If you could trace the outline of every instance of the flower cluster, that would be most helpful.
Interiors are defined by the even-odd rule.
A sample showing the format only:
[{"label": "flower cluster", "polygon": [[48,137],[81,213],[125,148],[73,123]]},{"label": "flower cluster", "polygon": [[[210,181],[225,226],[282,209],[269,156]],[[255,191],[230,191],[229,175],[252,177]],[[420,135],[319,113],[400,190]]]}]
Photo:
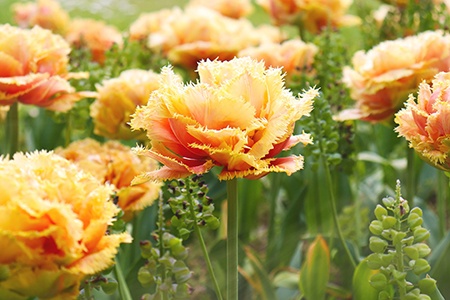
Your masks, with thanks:
[{"label": "flower cluster", "polygon": [[317,90],[312,89],[301,95],[300,99],[295,98],[290,91],[284,88],[281,70],[270,68],[266,70],[263,63],[245,57],[234,59],[228,62],[210,61],[201,61],[197,70],[200,78],[198,83],[186,85],[175,75],[172,69],[167,67],[163,69],[160,88],[151,94],[150,99],[146,106],[139,107],[131,119],[132,129],[145,129],[151,144],[151,149],[137,149],[139,153],[153,158],[166,165],[159,170],[143,174],[142,180],[161,178],[167,179],[184,177],[194,173],[199,174],[205,173],[214,166],[221,166],[222,170],[218,177],[223,180],[236,177],[259,178],[270,172],[285,172],[289,175],[303,167],[303,156],[276,157],[281,151],[289,149],[300,142],[307,144],[311,142],[309,135],[303,134],[292,136],[295,121],[312,111],[312,99],[318,95]]},{"label": "flower cluster", "polygon": [[94,274],[111,266],[120,243],[130,242],[131,238],[127,233],[115,234],[107,234],[107,230],[119,210],[112,202],[111,197],[113,190],[111,186],[101,184],[98,180],[61,157],[49,152],[36,152],[26,155],[17,152],[11,160],[0,158],[0,209],[2,216],[0,223],[0,243],[2,247],[0,254],[0,267],[2,271],[2,279],[0,283],[0,299],[28,299],[33,296],[45,299],[76,299],[80,282],[86,275]]}]

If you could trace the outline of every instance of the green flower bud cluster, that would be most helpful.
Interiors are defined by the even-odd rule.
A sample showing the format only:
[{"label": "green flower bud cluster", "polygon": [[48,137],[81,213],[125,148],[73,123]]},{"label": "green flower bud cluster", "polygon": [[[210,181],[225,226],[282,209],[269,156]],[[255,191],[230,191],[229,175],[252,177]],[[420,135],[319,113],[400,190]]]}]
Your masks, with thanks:
[{"label": "green flower bud cluster", "polygon": [[188,299],[190,290],[187,282],[191,278],[192,273],[183,260],[187,258],[188,250],[182,243],[182,239],[178,238],[167,232],[162,233],[162,240],[157,243],[159,247],[155,247],[150,241],[146,240],[140,242],[141,254],[146,261],[144,265],[138,270],[138,280],[144,287],[149,288],[150,292],[142,296],[141,299]]},{"label": "green flower bud cluster", "polygon": [[425,258],[430,254],[431,250],[428,245],[424,243],[430,235],[429,231],[421,226],[423,222],[421,208],[415,207],[410,210],[408,202],[401,197],[399,180],[396,189],[396,197],[387,197],[382,200],[382,205],[377,205],[374,211],[376,219],[370,223],[369,230],[374,235],[369,238],[369,247],[372,252],[367,258],[369,268],[381,271],[371,276],[370,284],[379,291],[379,299],[424,299],[431,299],[430,295],[436,291],[435,281],[428,276],[415,283],[409,282],[407,278],[409,273],[413,273],[418,276],[425,274],[430,271],[431,267]]},{"label": "green flower bud cluster", "polygon": [[213,214],[214,210],[214,205],[211,198],[207,196],[208,188],[206,184],[199,175],[194,175],[181,181],[180,180],[171,182],[168,186],[168,190],[172,196],[168,201],[170,207],[174,215],[172,216],[170,224],[173,231],[176,235],[185,240],[189,237],[190,233],[194,230],[193,227],[196,223],[199,226],[205,226],[210,229],[214,230],[218,228],[220,224],[219,219]]}]

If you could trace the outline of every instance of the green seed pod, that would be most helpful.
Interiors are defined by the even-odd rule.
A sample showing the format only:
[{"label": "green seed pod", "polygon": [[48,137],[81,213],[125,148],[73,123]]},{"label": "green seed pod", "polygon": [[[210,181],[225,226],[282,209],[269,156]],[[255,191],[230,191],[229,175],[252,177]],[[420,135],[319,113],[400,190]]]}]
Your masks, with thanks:
[{"label": "green seed pod", "polygon": [[208,229],[215,230],[219,228],[220,224],[220,223],[219,219],[214,216],[209,216],[205,218],[206,224],[208,228]]},{"label": "green seed pod", "polygon": [[419,243],[414,245],[418,250],[419,256],[421,258],[428,256],[431,252],[431,250],[430,248],[427,244],[423,243]]},{"label": "green seed pod", "polygon": [[392,300],[392,298],[390,294],[388,293],[390,292],[385,291],[381,291],[378,296],[378,300]]},{"label": "green seed pod", "polygon": [[407,237],[403,239],[402,238],[402,242],[401,240],[402,244],[407,245],[405,246],[410,246],[412,245],[414,241],[414,237],[412,236],[408,236],[410,237]]},{"label": "green seed pod", "polygon": [[377,253],[371,253],[367,258],[367,265],[370,269],[377,270],[383,265],[383,261],[381,259],[380,255]]},{"label": "green seed pod", "polygon": [[421,291],[422,292],[429,295],[435,292],[437,288],[436,282],[437,281],[432,278],[428,276],[425,278],[421,279],[418,283],[419,288]]},{"label": "green seed pod", "polygon": [[381,264],[383,267],[387,267],[392,261],[395,256],[395,254],[393,253],[389,253],[387,254],[381,254],[379,255],[381,260]]},{"label": "green seed pod", "polygon": [[418,228],[416,228],[413,233],[414,239],[415,242],[418,243],[422,242],[428,239],[430,235],[430,233],[427,229],[420,227]]},{"label": "green seed pod", "polygon": [[384,216],[382,220],[383,229],[389,229],[395,226],[397,222],[397,219],[395,217],[391,216]]},{"label": "green seed pod", "polygon": [[375,235],[381,235],[382,231],[383,231],[383,227],[382,222],[378,220],[375,220],[370,223],[369,228],[370,232]]},{"label": "green seed pod", "polygon": [[401,272],[397,270],[393,270],[392,272],[392,276],[398,284],[402,286],[406,286],[406,282],[405,277],[406,279],[407,273],[405,272]]},{"label": "green seed pod", "polygon": [[407,218],[408,226],[413,230],[417,227],[421,225],[423,222],[423,220],[421,216],[415,213],[410,213]]},{"label": "green seed pod", "polygon": [[423,214],[422,210],[418,207],[414,207],[411,211],[410,214],[414,213],[420,216],[421,218],[423,215]]},{"label": "green seed pod", "polygon": [[154,283],[154,277],[150,271],[145,267],[141,267],[138,272],[138,280],[142,285],[147,286],[153,283]]},{"label": "green seed pod", "polygon": [[107,280],[106,281],[102,281],[100,285],[101,287],[101,288],[105,294],[112,295],[117,290],[118,286],[118,285],[117,281],[113,278],[107,278]]},{"label": "green seed pod", "polygon": [[387,240],[392,242],[393,236],[396,232],[395,230],[391,229],[386,229],[388,230],[384,230],[381,232],[381,236]]},{"label": "green seed pod", "polygon": [[189,270],[183,261],[179,260],[177,260],[173,266],[173,268],[172,270],[175,276],[175,279],[178,284],[187,282],[192,275],[191,271]]},{"label": "green seed pod", "polygon": [[383,239],[380,238],[375,236],[372,236],[371,238],[370,236],[369,247],[372,252],[379,253],[384,253],[385,250],[388,245],[388,242]]},{"label": "green seed pod", "polygon": [[417,260],[419,257],[419,252],[417,248],[418,247],[412,246],[405,246],[403,250],[409,258],[413,260]]},{"label": "green seed pod", "polygon": [[375,209],[374,211],[375,217],[376,215],[377,220],[382,221],[384,216],[387,216],[388,214],[387,210],[382,206],[378,204]]},{"label": "green seed pod", "polygon": [[386,197],[382,199],[383,205],[387,208],[391,208],[395,203],[395,199],[392,197]]},{"label": "green seed pod", "polygon": [[177,259],[183,259],[187,258],[188,254],[188,251],[186,247],[185,248],[182,244],[178,244],[171,247],[171,249],[172,255]]},{"label": "green seed pod", "polygon": [[424,259],[420,258],[421,259],[416,260],[414,265],[412,269],[413,269],[413,272],[417,275],[422,274],[428,272],[431,268],[428,262]]},{"label": "green seed pod", "polygon": [[376,273],[370,277],[369,282],[374,288],[378,290],[382,290],[386,288],[388,283],[388,281],[386,277],[383,273]]},{"label": "green seed pod", "polygon": [[392,240],[394,245],[400,244],[405,237],[406,237],[406,233],[405,232],[401,232],[393,231],[392,229],[393,234],[392,235],[393,239]]}]

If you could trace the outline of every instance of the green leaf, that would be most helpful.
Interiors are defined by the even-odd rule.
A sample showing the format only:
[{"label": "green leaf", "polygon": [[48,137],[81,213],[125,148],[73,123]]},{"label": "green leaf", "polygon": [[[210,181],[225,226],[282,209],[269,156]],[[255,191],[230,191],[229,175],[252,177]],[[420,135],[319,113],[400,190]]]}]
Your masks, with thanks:
[{"label": "green leaf", "polygon": [[379,270],[374,270],[370,269],[367,263],[367,259],[363,259],[359,264],[355,270],[353,277],[352,288],[353,286],[353,300],[377,300],[379,292],[375,288],[370,285],[369,278],[375,274],[379,272]]},{"label": "green leaf", "polygon": [[306,299],[312,299],[316,300],[325,299],[326,290],[330,274],[330,252],[327,244],[320,234],[318,235],[307,251],[305,261],[301,269],[300,275],[299,286]]}]

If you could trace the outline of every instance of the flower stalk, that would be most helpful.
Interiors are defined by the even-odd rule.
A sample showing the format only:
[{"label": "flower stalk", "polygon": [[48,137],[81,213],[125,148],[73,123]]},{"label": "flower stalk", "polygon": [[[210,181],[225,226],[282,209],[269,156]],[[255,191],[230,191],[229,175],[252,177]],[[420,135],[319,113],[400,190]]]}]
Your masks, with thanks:
[{"label": "flower stalk", "polygon": [[227,300],[238,300],[238,204],[237,183],[237,179],[236,178],[227,181],[227,195],[228,199],[227,216]]},{"label": "flower stalk", "polygon": [[5,149],[11,156],[18,151],[19,147],[19,128],[18,107],[18,103],[16,102],[10,106],[7,116],[6,121],[5,131],[6,130],[5,134],[8,147]]}]

